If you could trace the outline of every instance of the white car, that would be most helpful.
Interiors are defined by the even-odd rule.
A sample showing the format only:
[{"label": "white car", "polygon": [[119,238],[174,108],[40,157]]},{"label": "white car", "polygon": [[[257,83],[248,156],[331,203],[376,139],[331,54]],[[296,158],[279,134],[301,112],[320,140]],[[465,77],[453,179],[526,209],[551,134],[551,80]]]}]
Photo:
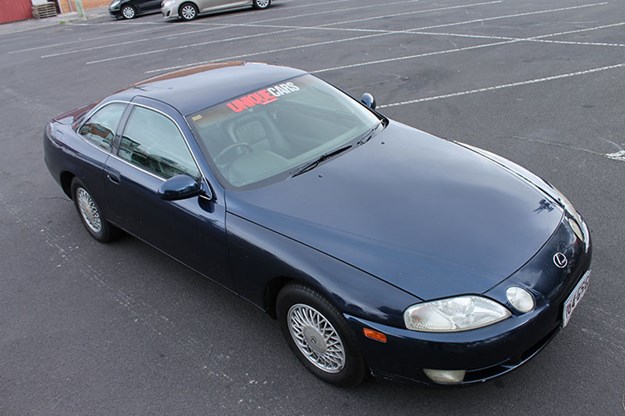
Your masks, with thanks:
[{"label": "white car", "polygon": [[256,9],[265,9],[271,6],[271,0],[164,0],[161,4],[161,12],[166,19],[174,19],[191,20],[195,19],[198,15],[212,12],[236,9],[247,7],[252,7]]}]

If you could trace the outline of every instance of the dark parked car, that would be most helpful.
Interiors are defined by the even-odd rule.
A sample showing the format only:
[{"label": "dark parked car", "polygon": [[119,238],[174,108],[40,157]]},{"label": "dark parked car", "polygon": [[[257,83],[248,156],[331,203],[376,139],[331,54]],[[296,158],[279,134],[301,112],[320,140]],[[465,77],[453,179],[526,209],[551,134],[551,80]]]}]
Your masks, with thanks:
[{"label": "dark parked car", "polygon": [[141,14],[160,12],[161,0],[113,0],[108,8],[110,16],[117,18],[132,19]]},{"label": "dark parked car", "polygon": [[360,102],[303,71],[276,66],[235,62],[194,68],[157,77],[110,96],[98,103],[57,117],[45,127],[45,160],[54,179],[74,202],[79,216],[90,236],[102,242],[110,241],[121,229],[158,248],[277,318],[288,345],[309,370],[325,381],[339,385],[358,385],[369,373],[382,378],[442,384],[464,384],[484,381],[511,371],[535,356],[568,321],[589,285],[591,242],[586,223],[562,194],[551,185],[506,159],[466,144],[441,139],[389,119],[375,111],[375,99],[366,93]]}]

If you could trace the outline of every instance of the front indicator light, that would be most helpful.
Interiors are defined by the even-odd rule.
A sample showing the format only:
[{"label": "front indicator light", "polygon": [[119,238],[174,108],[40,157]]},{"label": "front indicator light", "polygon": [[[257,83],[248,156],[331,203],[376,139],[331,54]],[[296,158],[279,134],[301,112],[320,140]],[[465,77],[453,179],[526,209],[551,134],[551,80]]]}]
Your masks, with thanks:
[{"label": "front indicator light", "polygon": [[535,306],[535,302],[533,296],[526,290],[522,288],[518,287],[509,287],[506,291],[506,295],[509,302],[514,308],[520,312],[524,313],[529,312],[533,310]]},{"label": "front indicator light", "polygon": [[466,370],[445,370],[427,369],[423,369],[424,373],[434,382],[440,384],[457,384],[462,383],[466,374]]},{"label": "front indicator light", "polygon": [[368,328],[363,328],[363,333],[366,337],[371,339],[382,343],[386,343],[387,342],[387,338],[385,334],[375,330]]},{"label": "front indicator light", "polygon": [[496,302],[480,296],[467,295],[458,297],[445,299],[413,305],[404,311],[404,319],[407,329],[424,332],[459,332],[479,328],[493,324],[509,317],[511,313],[508,309]]}]

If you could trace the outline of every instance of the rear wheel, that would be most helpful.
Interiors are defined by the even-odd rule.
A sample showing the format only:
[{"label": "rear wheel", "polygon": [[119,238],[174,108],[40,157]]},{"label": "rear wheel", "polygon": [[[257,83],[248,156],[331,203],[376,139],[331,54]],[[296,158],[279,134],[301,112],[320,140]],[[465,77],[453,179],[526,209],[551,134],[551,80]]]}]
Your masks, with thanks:
[{"label": "rear wheel", "polygon": [[309,287],[298,284],[290,284],[283,288],[279,294],[277,301],[277,313],[282,333],[291,349],[308,370],[324,381],[333,384],[341,386],[354,386],[360,384],[364,379],[367,373],[367,367],[364,358],[358,349],[356,337],[341,314],[330,302],[317,292]]},{"label": "rear wheel", "polygon": [[198,13],[198,9],[196,5],[192,3],[184,3],[180,6],[179,11],[179,15],[183,20],[188,21],[193,20],[197,17]]},{"label": "rear wheel", "polygon": [[253,7],[256,9],[264,9],[268,8],[271,4],[271,0],[253,0]]},{"label": "rear wheel", "polygon": [[78,178],[73,178],[71,185],[71,194],[75,207],[84,226],[91,236],[98,241],[103,242],[108,242],[115,238],[118,234],[119,230],[108,222],[102,214],[96,202],[90,193],[84,185]]},{"label": "rear wheel", "polygon": [[136,17],[137,11],[135,7],[130,5],[125,5],[121,10],[121,15],[126,19],[132,19]]}]

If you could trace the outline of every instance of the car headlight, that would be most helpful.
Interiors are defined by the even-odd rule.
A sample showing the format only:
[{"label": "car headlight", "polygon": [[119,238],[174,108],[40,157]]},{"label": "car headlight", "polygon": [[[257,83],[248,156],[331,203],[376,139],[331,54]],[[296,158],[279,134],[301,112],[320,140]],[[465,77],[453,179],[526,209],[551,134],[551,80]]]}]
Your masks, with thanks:
[{"label": "car headlight", "polygon": [[581,217],[572,204],[564,194],[556,188],[552,187],[554,191],[554,196],[557,200],[557,201],[564,209],[576,222],[580,223],[582,222]]},{"label": "car headlight", "polygon": [[589,239],[588,238],[588,231],[585,224],[582,219],[581,216],[573,206],[566,196],[560,191],[557,188],[553,187],[554,192],[554,196],[558,201],[558,202],[564,209],[569,215],[568,222],[572,229],[576,235],[585,245],[586,251],[588,250]]},{"label": "car headlight", "polygon": [[490,325],[509,317],[511,313],[508,309],[496,302],[480,296],[467,295],[418,304],[407,308],[403,315],[406,327],[411,330],[425,332],[456,332],[470,330]]},{"label": "car headlight", "polygon": [[120,5],[121,0],[114,0],[110,5],[109,7],[114,8]]},{"label": "car headlight", "polygon": [[175,0],[164,0],[162,3],[162,7],[167,7],[171,5],[174,1]]}]

